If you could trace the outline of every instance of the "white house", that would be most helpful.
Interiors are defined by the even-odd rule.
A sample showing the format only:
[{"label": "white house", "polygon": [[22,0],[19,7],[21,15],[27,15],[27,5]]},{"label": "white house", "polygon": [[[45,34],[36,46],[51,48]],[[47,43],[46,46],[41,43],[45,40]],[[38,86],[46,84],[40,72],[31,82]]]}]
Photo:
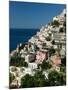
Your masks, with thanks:
[{"label": "white house", "polygon": [[37,64],[35,63],[28,63],[28,67],[32,69],[37,69]]}]

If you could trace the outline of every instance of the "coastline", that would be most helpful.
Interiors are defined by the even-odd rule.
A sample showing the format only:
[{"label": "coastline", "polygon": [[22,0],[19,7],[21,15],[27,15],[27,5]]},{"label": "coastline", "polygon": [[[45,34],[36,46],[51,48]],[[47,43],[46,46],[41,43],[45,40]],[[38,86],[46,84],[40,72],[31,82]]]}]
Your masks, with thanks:
[{"label": "coastline", "polygon": [[[66,10],[65,9],[61,13],[60,15],[53,17],[53,21],[49,25],[46,25],[41,27],[40,31],[36,32],[36,34],[32,36],[32,35],[30,39],[28,39],[28,42],[26,44],[23,44],[21,43],[17,45],[16,49],[10,53],[10,57],[12,57],[10,58],[10,73],[13,74],[15,76],[15,79],[12,81],[12,83],[10,83],[10,87],[12,87],[14,85],[16,86],[16,88],[20,88],[20,86],[22,86],[22,89],[24,87],[26,88],[29,85],[30,87],[37,87],[37,85],[35,84],[36,83],[36,81],[35,82],[33,82],[34,80],[34,78],[37,79],[37,80],[40,79],[41,81],[39,83],[42,82],[43,83],[44,82],[44,84],[41,84],[41,86],[48,86],[49,85],[49,86],[60,86],[60,85],[66,85]],[[33,84],[29,84],[28,82],[30,82],[30,80],[32,80],[31,83],[33,83]],[[62,79],[62,81],[61,81],[61,76],[62,76],[62,78],[64,78],[64,79]],[[39,76],[39,78],[38,77],[36,78],[36,76],[35,76],[37,74],[37,76]],[[29,77],[28,80],[26,81],[27,77]],[[50,81],[53,80],[53,83]],[[23,83],[27,86],[24,86]],[[56,78],[54,78],[54,74]],[[57,78],[58,75],[59,79]],[[64,68],[64,69],[61,69],[61,68]],[[26,81],[27,83],[24,83]],[[41,76],[39,76],[40,74]],[[41,78],[42,76],[43,78]],[[24,80],[24,78],[26,79]],[[42,79],[44,80],[42,81]],[[25,81],[23,82],[23,80]],[[38,74],[38,73],[40,73]],[[31,78],[29,79],[29,78]],[[47,83],[48,82],[48,84]],[[53,74],[53,75],[52,75]],[[52,75],[52,76],[51,75]],[[43,76],[44,76],[44,77]],[[54,80],[53,79],[54,79]],[[47,82],[46,81],[47,81]],[[55,82],[56,81],[56,82]],[[22,83],[21,82],[22,82]],[[31,85],[31,86],[30,85]],[[34,85],[35,85],[35,86]],[[38,86],[39,86],[39,85]]]},{"label": "coastline", "polygon": [[[18,28],[10,28],[10,52],[15,49],[16,49],[17,45],[21,44],[20,43],[24,44],[29,42],[28,41],[31,37],[35,35],[37,31],[41,30],[39,29],[32,29],[34,28],[28,29],[26,29],[22,28],[24,29],[20,28],[22,29]],[[28,30],[28,31],[27,32],[27,30]]]}]

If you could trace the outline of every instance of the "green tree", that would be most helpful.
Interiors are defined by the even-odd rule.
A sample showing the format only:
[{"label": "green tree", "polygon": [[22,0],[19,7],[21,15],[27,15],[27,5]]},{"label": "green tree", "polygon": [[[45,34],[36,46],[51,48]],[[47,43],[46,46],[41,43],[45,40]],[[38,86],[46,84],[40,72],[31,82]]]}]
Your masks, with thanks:
[{"label": "green tree", "polygon": [[37,70],[35,73],[34,77],[37,79],[38,78],[44,78],[45,77],[42,73],[42,71]]},{"label": "green tree", "polygon": [[55,49],[54,48],[50,48],[49,51],[49,56],[53,55],[55,53]]},{"label": "green tree", "polygon": [[21,80],[21,87],[27,88],[30,87],[43,87],[47,85],[47,80],[45,80],[45,77],[42,73],[42,71],[39,71],[37,70],[34,76],[32,76],[28,74],[24,76]]},{"label": "green tree", "polygon": [[26,74],[21,80],[21,87],[24,88],[34,87],[34,81],[33,76],[29,75],[30,74]]},{"label": "green tree", "polygon": [[26,67],[28,67],[28,63],[27,62],[23,62],[23,66]]},{"label": "green tree", "polygon": [[23,67],[28,67],[28,65],[26,61],[25,63],[25,58],[22,58],[18,56],[12,56],[14,57],[10,57],[10,66],[15,66],[20,67],[25,66]]},{"label": "green tree", "polygon": [[36,71],[36,72],[33,78],[34,78],[34,86],[37,87],[41,87],[45,86],[45,77],[42,72],[43,71]]},{"label": "green tree", "polygon": [[66,76],[64,74],[56,71],[51,71],[48,76],[49,81],[49,85],[52,86],[59,86],[67,84],[66,83],[66,78],[65,80]]},{"label": "green tree", "polygon": [[64,30],[65,29],[61,28],[60,27],[59,32],[63,33],[61,32],[64,32]]},{"label": "green tree", "polygon": [[38,79],[34,78],[34,86],[37,87],[44,87],[45,85],[45,78],[36,78]]},{"label": "green tree", "polygon": [[66,73],[66,66],[62,66],[61,64],[60,68],[60,72]]},{"label": "green tree", "polygon": [[50,62],[47,62],[44,60],[40,66],[42,70],[46,70],[51,68],[52,66],[52,65],[48,63]]},{"label": "green tree", "polygon": [[50,24],[56,26],[57,26],[57,27],[61,24],[57,21],[55,20]]}]

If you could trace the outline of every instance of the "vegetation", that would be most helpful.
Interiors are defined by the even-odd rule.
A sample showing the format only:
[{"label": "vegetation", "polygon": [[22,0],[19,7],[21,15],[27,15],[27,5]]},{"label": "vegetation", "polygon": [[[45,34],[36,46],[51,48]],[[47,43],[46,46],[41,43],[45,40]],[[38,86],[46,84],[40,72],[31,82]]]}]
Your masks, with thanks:
[{"label": "vegetation", "polygon": [[28,74],[25,75],[21,80],[21,87],[24,88],[35,87],[39,87],[52,86],[57,86],[66,85],[66,75],[64,73],[55,71],[55,70],[49,72],[48,77],[48,79],[45,79],[45,77],[42,73],[42,71],[39,71],[37,70],[34,76],[32,76]]},{"label": "vegetation", "polygon": [[32,76],[28,74],[26,74],[21,80],[21,87],[26,88],[33,87],[34,85],[34,81]]},{"label": "vegetation", "polygon": [[66,66],[61,66],[60,68],[60,72],[66,73]]},{"label": "vegetation", "polygon": [[25,46],[24,42],[20,47],[19,45],[19,51],[25,47]]},{"label": "vegetation", "polygon": [[36,71],[35,75],[33,76],[32,76],[28,74],[24,76],[21,80],[21,87],[27,88],[30,87],[41,87],[45,86],[45,81],[46,83],[45,78],[45,76],[43,75],[41,71]]},{"label": "vegetation", "polygon": [[53,55],[55,53],[55,49],[54,48],[50,48],[49,51],[49,56]]},{"label": "vegetation", "polygon": [[25,63],[25,59],[18,56],[14,56],[10,58],[10,66],[14,66],[21,67],[21,66],[28,67],[28,65],[26,61]]},{"label": "vegetation", "polygon": [[43,70],[41,71],[49,69],[53,66],[50,64],[48,63],[50,62],[46,62],[45,60],[41,63],[43,64],[38,64],[38,68],[41,68]]},{"label": "vegetation", "polygon": [[66,20],[63,24],[63,25],[65,28],[65,33],[66,31]]},{"label": "vegetation", "polygon": [[49,82],[49,86],[59,86],[67,84],[66,83],[66,76],[62,73],[55,71],[51,71],[48,76],[50,84]]},{"label": "vegetation", "polygon": [[36,72],[33,78],[34,78],[34,86],[37,87],[41,87],[45,86],[45,77],[42,73],[42,71],[36,71]]},{"label": "vegetation", "polygon": [[59,32],[63,33],[61,32],[64,32],[64,30],[65,29],[61,28],[60,27]]},{"label": "vegetation", "polygon": [[61,59],[61,63],[63,64],[60,65],[65,66],[66,66],[66,55],[65,57]]},{"label": "vegetation", "polygon": [[12,72],[14,72],[18,70],[16,69],[18,68],[14,67],[12,68]]},{"label": "vegetation", "polygon": [[64,17],[66,17],[66,14],[64,14]]},{"label": "vegetation", "polygon": [[50,24],[56,26],[58,27],[60,25],[58,21],[55,20]]},{"label": "vegetation", "polygon": [[15,76],[11,73],[9,73],[9,86],[15,78]]},{"label": "vegetation", "polygon": [[63,24],[63,26],[67,27],[66,26],[66,20]]},{"label": "vegetation", "polygon": [[57,26],[54,25],[51,27],[55,28]]},{"label": "vegetation", "polygon": [[[66,56],[64,58],[62,58],[63,55],[63,53],[60,52],[61,49],[62,49],[62,43],[60,43],[61,40],[60,41],[58,37],[59,37],[59,35],[56,36],[55,39],[56,39],[56,42],[55,41],[54,39],[52,40],[52,33],[54,34],[55,33],[56,34],[56,32],[58,33],[63,33],[64,32],[64,35],[66,33],[66,20],[63,22],[64,19],[62,19],[63,17],[61,18],[60,19],[62,19],[62,20],[58,20],[57,19],[51,22],[51,23],[48,23],[48,25],[46,25],[46,28],[47,30],[44,31],[47,31],[45,34],[47,33],[49,35],[45,38],[47,42],[45,42],[44,41],[40,43],[42,44],[42,49],[46,49],[48,52],[46,52],[46,57],[47,57],[47,59],[43,61],[41,64],[37,64],[37,67],[39,67],[37,69],[33,69],[31,68],[29,70],[28,63],[25,61],[25,58],[21,58],[21,53],[20,53],[21,50],[24,49],[24,51],[26,51],[28,54],[31,53],[32,51],[35,51],[35,55],[34,54],[31,54],[30,58],[32,58],[33,60],[29,60],[30,62],[34,62],[36,60],[36,51],[40,51],[41,49],[38,47],[37,43],[35,43],[33,44],[29,42],[27,44],[20,44],[17,49],[18,49],[18,52],[16,52],[16,50],[13,52],[13,56],[12,55],[10,55],[11,57],[10,57],[10,66],[11,68],[10,69],[11,69],[11,73],[9,73],[9,85],[11,89],[14,89],[14,88],[20,88],[21,87],[21,88],[30,88],[30,87],[45,87],[45,86],[62,86],[62,85],[66,85]],[[57,56],[58,58],[56,58],[58,60],[58,64],[60,61],[58,59],[60,58],[58,56],[61,56],[60,60],[61,59],[61,65],[56,65],[56,63],[54,63],[52,64],[52,60],[51,61],[48,58],[49,57],[51,59],[51,57],[52,55],[55,55],[55,51],[57,55],[59,55]],[[47,42],[51,42],[52,45],[55,45],[57,41],[57,49],[54,49],[54,46],[51,47],[51,48],[47,48]],[[22,85],[19,87],[19,85],[18,85],[18,78],[20,79],[21,78],[21,83],[20,84]],[[32,71],[32,75],[29,74],[26,74],[28,72],[29,73],[30,70]],[[38,36],[35,35],[35,37],[37,37],[38,41],[41,41],[39,40]],[[12,82],[15,81],[15,83],[13,83],[13,84],[16,84],[16,85],[12,85]],[[59,32],[57,32],[56,30],[58,30],[57,28],[59,28]],[[17,71],[17,68],[16,67],[20,67],[18,68],[19,70]],[[66,14],[64,14],[64,17],[66,17]],[[28,67],[28,69],[23,67]],[[63,24],[63,27],[60,27]],[[59,19],[58,17],[55,17]],[[50,29],[52,30],[50,31]],[[43,34],[41,34],[42,36]],[[66,38],[64,37],[64,39]],[[23,75],[25,75],[24,77]],[[23,77],[21,78],[21,76]],[[50,26],[47,26],[50,25]],[[59,44],[58,41],[59,41]],[[54,68],[55,65],[55,68]],[[34,75],[33,72],[34,72]],[[28,48],[29,47],[29,49]],[[21,72],[19,73],[19,72]],[[14,74],[14,73],[16,73]],[[45,28],[44,28],[45,29]],[[56,30],[55,29],[56,29]],[[48,31],[47,30],[48,30]],[[55,31],[54,30],[55,30]],[[43,32],[44,33],[44,32]],[[62,55],[61,55],[62,54]],[[42,55],[43,56],[43,55]],[[12,67],[11,66],[12,66]],[[31,66],[32,67],[32,66]],[[33,70],[33,71],[32,70]],[[13,73],[12,73],[13,72]],[[26,74],[26,75],[25,75]],[[16,81],[15,80],[16,80]],[[17,82],[16,82],[17,81]]]},{"label": "vegetation", "polygon": [[53,46],[55,44],[55,40],[53,40],[52,42]]},{"label": "vegetation", "polygon": [[39,48],[36,44],[35,47],[35,51],[39,50]]},{"label": "vegetation", "polygon": [[45,40],[50,41],[51,39],[51,37],[49,36],[45,38],[47,39]]}]

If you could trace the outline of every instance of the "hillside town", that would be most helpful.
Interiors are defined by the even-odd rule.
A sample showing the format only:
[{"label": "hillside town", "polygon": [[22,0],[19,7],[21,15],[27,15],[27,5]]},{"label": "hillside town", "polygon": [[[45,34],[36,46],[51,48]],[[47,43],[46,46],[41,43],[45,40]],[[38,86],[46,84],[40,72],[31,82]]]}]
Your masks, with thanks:
[{"label": "hillside town", "polygon": [[[32,36],[28,41],[28,42],[24,44],[20,43],[21,44],[17,45],[17,48],[10,53],[10,63],[9,61],[10,65],[9,72],[10,76],[9,83],[10,88],[18,88],[22,87],[23,88],[28,87],[26,86],[27,84],[25,83],[24,85],[25,80],[23,80],[27,78],[27,77],[31,78],[30,77],[32,78],[30,80],[32,80],[35,78],[35,79],[36,81],[38,76],[38,73],[41,73],[42,76],[39,77],[38,80],[43,76],[44,76],[44,80],[43,77],[41,80],[43,80],[42,83],[45,83],[41,85],[39,84],[40,85],[35,84],[37,83],[37,81],[35,83],[32,81],[31,83],[31,81],[29,83],[28,78],[27,80],[29,84],[32,83],[34,84],[29,85],[27,86],[29,87],[47,86],[49,85],[50,86],[56,86],[65,85],[66,83],[66,78],[65,80],[66,72],[66,65],[65,67],[66,63],[66,9],[64,9],[60,14],[52,18],[54,19],[46,25],[41,27],[40,31],[35,34],[37,35]],[[52,72],[56,71],[54,72],[62,75],[60,76],[63,76],[62,82],[61,80],[62,84],[61,85],[60,80],[56,81],[56,79],[53,84],[49,82],[48,83],[50,84],[47,84],[47,80],[48,80],[52,81],[51,80],[49,76],[51,72]],[[36,75],[37,73],[37,75],[36,79],[35,77]],[[56,73],[55,75],[57,75]],[[34,78],[33,78],[31,77],[34,77]],[[46,83],[46,86],[45,84]]]}]

